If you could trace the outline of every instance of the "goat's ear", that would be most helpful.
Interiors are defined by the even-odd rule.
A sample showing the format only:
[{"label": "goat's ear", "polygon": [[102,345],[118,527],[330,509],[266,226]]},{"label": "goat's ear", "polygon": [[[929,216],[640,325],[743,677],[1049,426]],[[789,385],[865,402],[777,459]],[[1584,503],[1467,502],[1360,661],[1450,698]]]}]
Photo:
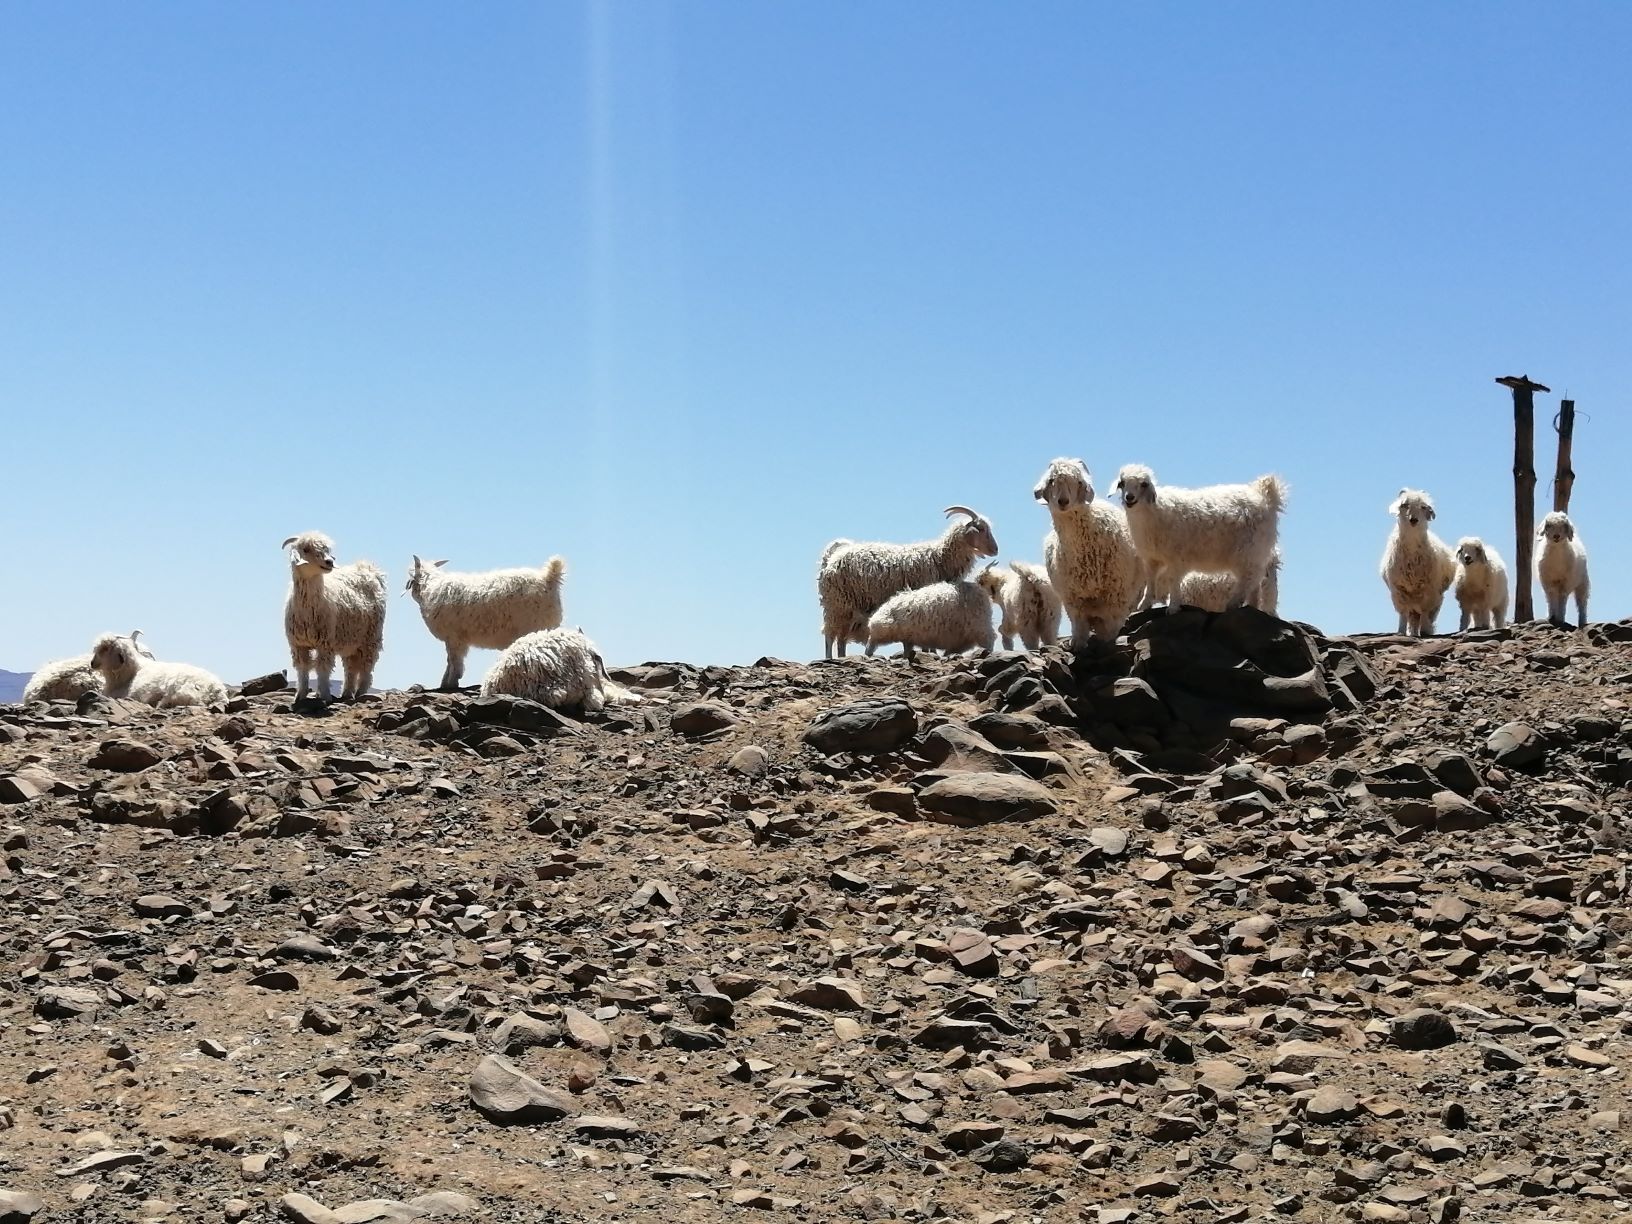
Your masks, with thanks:
[{"label": "goat's ear", "polygon": [[1567,538],[1574,540],[1576,532],[1572,522],[1565,521],[1563,525]]},{"label": "goat's ear", "polygon": [[1041,483],[1034,487],[1033,494],[1034,500],[1041,502],[1045,502],[1048,500],[1046,492],[1047,486],[1046,482]]},{"label": "goat's ear", "polygon": [[1400,510],[1401,503],[1400,499],[1404,492],[1402,489],[1402,494],[1389,503],[1387,509],[1387,513],[1391,516],[1397,516]]},{"label": "goat's ear", "polygon": [[1431,506],[1427,506],[1425,509],[1425,516],[1427,520],[1432,521],[1437,517],[1437,511]]}]

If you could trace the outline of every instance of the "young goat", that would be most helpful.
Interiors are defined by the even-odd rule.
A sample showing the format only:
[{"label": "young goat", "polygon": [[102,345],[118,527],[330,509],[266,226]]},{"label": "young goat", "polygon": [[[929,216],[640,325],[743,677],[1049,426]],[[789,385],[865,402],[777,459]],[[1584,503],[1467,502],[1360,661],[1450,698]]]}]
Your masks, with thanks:
[{"label": "young goat", "polygon": [[963,506],[949,506],[944,512],[947,516],[962,515],[967,518],[949,524],[938,539],[909,544],[836,540],[825,547],[819,561],[818,590],[823,614],[824,658],[844,657],[847,642],[867,640],[867,624],[872,613],[897,592],[963,578],[978,557],[998,555],[998,547],[988,519]]},{"label": "young goat", "polygon": [[1017,638],[1028,651],[1057,642],[1062,612],[1062,606],[1044,569],[1026,562],[1015,561],[1007,568],[993,564],[982,570],[975,580],[988,594],[1001,613],[1000,631],[1004,650],[1013,650]]},{"label": "young goat", "polygon": [[110,633],[96,639],[90,655],[91,665],[102,675],[105,694],[112,698],[126,698],[160,708],[195,705],[206,706],[224,703],[227,695],[225,686],[219,678],[202,668],[182,663],[155,661],[144,654],[132,638]]},{"label": "young goat", "polygon": [[1567,627],[1567,604],[1571,595],[1575,597],[1578,628],[1587,624],[1587,603],[1590,592],[1587,555],[1584,544],[1567,514],[1554,511],[1545,517],[1537,532],[1541,547],[1535,562],[1537,579],[1547,599],[1549,621],[1561,627]]},{"label": "young goat", "polygon": [[1497,552],[1477,537],[1465,537],[1459,540],[1455,553],[1457,564],[1453,588],[1461,613],[1459,630],[1501,628],[1506,624],[1509,595],[1508,571]]}]

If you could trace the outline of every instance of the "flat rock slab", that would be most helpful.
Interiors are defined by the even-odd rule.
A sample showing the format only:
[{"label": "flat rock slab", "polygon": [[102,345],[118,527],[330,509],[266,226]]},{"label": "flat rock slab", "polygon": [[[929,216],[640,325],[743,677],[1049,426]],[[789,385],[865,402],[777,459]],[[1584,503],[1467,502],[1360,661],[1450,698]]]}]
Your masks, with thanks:
[{"label": "flat rock slab", "polygon": [[978,824],[994,821],[1022,819],[1052,814],[1058,810],[1057,798],[1048,788],[1028,778],[1015,774],[957,773],[935,781],[918,794],[918,806],[933,819],[947,823]]},{"label": "flat rock slab", "polygon": [[468,1091],[472,1104],[489,1119],[502,1124],[551,1122],[578,1112],[576,1105],[566,1093],[548,1087],[529,1076],[503,1055],[489,1055],[480,1060],[471,1076]]}]

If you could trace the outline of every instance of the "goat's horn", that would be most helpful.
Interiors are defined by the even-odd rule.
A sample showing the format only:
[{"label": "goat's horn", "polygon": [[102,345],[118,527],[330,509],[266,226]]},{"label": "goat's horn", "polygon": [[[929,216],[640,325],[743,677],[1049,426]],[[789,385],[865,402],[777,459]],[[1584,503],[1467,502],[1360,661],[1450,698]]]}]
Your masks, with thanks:
[{"label": "goat's horn", "polygon": [[286,539],[280,546],[280,548],[286,548],[295,543],[299,536],[293,536]]},{"label": "goat's horn", "polygon": [[952,505],[945,509],[944,514],[949,517],[956,513],[962,513],[973,519],[981,517],[976,512],[969,508],[961,505]]}]

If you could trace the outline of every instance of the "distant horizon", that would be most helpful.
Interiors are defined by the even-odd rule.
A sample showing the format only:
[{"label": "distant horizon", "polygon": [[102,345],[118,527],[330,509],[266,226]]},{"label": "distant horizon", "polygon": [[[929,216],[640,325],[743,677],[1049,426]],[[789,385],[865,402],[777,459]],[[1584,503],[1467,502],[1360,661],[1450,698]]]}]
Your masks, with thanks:
[{"label": "distant horizon", "polygon": [[1554,411],[1565,393],[1578,402],[1573,513],[1591,555],[1596,618],[1632,613],[1632,550],[1616,456],[1632,453],[1628,226],[1632,8],[1454,0],[1407,14],[1338,7],[982,7],[564,3],[483,5],[77,6],[19,0],[0,9],[0,137],[15,169],[0,200],[0,401],[7,405],[8,509],[0,514],[14,594],[0,604],[0,662],[23,668],[84,652],[98,632],[142,626],[158,654],[237,680],[289,665],[282,632],[286,536],[315,527],[388,572],[391,600],[376,682],[395,689],[440,678],[443,652],[400,591],[412,553],[473,571],[566,558],[565,616],[613,659],[736,663],[821,657],[816,558],[832,538],[915,541],[939,534],[942,506],[965,503],[992,519],[1002,559],[1040,560],[1049,518],[1029,492],[1051,458],[1083,458],[1102,497],[1129,461],[1178,486],[1286,478],[1281,610],[1332,633],[1391,630],[1396,619],[1378,569],[1399,487],[1431,492],[1441,539],[1481,536],[1513,567],[1512,400],[1494,378],[1523,373],[1554,389],[1536,401],[1537,512],[1550,505]]}]

